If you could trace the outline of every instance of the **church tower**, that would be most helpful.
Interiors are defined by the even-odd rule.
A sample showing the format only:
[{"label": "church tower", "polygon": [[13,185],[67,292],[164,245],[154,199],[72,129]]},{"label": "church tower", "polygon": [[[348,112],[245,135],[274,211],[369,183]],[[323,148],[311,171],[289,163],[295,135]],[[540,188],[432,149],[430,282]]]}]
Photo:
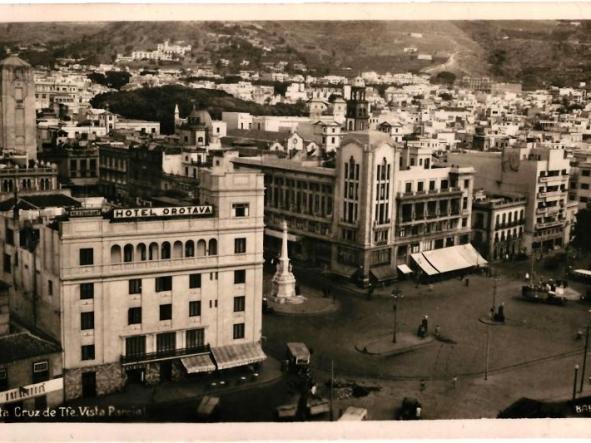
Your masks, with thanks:
[{"label": "church tower", "polygon": [[5,152],[12,152],[18,155],[27,155],[28,159],[36,159],[37,155],[35,99],[35,90],[32,69],[30,65],[15,55],[11,55],[0,62],[0,151]]},{"label": "church tower", "polygon": [[363,131],[369,129],[369,105],[366,99],[365,83],[361,77],[355,78],[351,87],[350,97],[346,105],[346,131]]}]

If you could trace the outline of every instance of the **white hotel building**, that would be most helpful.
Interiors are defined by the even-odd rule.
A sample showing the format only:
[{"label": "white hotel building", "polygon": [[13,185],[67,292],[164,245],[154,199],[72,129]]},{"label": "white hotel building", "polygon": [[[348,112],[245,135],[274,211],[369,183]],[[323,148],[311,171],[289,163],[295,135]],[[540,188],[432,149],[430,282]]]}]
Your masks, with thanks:
[{"label": "white hotel building", "polygon": [[4,255],[3,279],[14,283],[11,292],[11,309],[22,319],[36,319],[37,326],[60,342],[64,351],[64,381],[65,399],[105,394],[119,390],[130,380],[150,383],[179,378],[187,373],[204,372],[257,363],[266,358],[261,349],[264,184],[262,173],[230,170],[227,166],[201,170],[201,206],[184,208],[151,208],[139,211],[115,210],[105,213],[98,210],[72,210],[69,215],[47,222],[40,219],[25,229],[25,221],[14,221],[11,215],[2,216],[5,228],[0,240]]}]

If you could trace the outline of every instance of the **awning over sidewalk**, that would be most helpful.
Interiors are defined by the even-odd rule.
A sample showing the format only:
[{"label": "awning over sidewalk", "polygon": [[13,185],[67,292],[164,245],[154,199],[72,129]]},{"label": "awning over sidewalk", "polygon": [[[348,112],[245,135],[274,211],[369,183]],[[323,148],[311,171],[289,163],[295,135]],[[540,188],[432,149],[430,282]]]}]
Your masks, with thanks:
[{"label": "awning over sidewalk", "polygon": [[431,275],[435,275],[439,273],[426,259],[422,254],[423,253],[414,253],[416,254],[411,254],[411,257],[417,264],[425,274],[431,276]]},{"label": "awning over sidewalk", "polygon": [[207,372],[213,372],[216,368],[209,354],[202,354],[188,357],[181,358],[181,361],[184,366],[189,374]]},{"label": "awning over sidewalk", "polygon": [[385,265],[376,267],[370,269],[370,273],[379,281],[384,281],[391,280],[396,278],[396,274],[394,268],[390,265]]},{"label": "awning over sidewalk", "polygon": [[[280,239],[284,238],[283,237],[283,232],[269,228],[265,228],[264,230],[264,234],[268,236],[274,237]],[[287,237],[289,242],[290,241],[295,242],[301,240],[301,236],[288,233]]]},{"label": "awning over sidewalk", "polygon": [[445,273],[480,266],[484,266],[488,263],[471,244],[464,244],[414,254],[410,255],[413,259],[427,275],[434,275],[440,273]]},{"label": "awning over sidewalk", "polygon": [[405,264],[400,264],[402,265],[398,265],[397,268],[401,273],[406,274],[411,274],[413,271]]},{"label": "awning over sidewalk", "polygon": [[423,252],[423,255],[431,265],[441,273],[444,273],[468,268],[472,266],[472,264],[465,260],[458,250],[456,246],[451,247],[428,251]]},{"label": "awning over sidewalk", "polygon": [[224,369],[247,365],[265,360],[267,358],[259,343],[243,343],[245,344],[230,345],[218,347],[213,347],[211,350],[216,363],[217,369]]}]

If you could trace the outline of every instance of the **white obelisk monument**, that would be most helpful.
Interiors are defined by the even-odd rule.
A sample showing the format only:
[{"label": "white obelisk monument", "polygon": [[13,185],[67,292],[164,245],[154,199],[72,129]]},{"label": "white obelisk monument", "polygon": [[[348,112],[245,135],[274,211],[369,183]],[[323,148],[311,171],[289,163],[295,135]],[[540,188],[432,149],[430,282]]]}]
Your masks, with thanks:
[{"label": "white obelisk monument", "polygon": [[304,301],[304,297],[298,297],[295,290],[296,281],[291,269],[290,261],[288,255],[288,233],[287,222],[284,220],[282,224],[283,231],[282,236],[282,242],[281,255],[279,259],[275,275],[272,280],[273,284],[273,292],[275,299],[278,303],[301,303]]}]

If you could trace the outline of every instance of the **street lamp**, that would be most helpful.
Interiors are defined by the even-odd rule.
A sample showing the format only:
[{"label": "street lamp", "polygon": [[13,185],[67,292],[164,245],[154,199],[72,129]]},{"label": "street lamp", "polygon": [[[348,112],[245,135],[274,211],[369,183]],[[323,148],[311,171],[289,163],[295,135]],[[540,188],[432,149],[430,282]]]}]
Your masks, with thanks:
[{"label": "street lamp", "polygon": [[[583,360],[581,374],[581,380],[579,390],[580,394],[583,390],[584,381],[586,369],[586,364],[589,342],[589,337],[590,333],[591,325],[587,324],[586,329],[585,345],[584,349]],[[591,309],[590,308],[589,313],[591,313]]]},{"label": "street lamp", "polygon": [[402,299],[403,297],[401,290],[399,288],[395,287],[392,291],[393,305],[394,316],[393,333],[393,343],[397,343],[397,317],[398,305],[398,301]]},{"label": "street lamp", "polygon": [[572,400],[574,401],[576,398],[576,389],[577,381],[578,377],[579,365],[575,365],[574,370],[573,390],[572,395]]}]

